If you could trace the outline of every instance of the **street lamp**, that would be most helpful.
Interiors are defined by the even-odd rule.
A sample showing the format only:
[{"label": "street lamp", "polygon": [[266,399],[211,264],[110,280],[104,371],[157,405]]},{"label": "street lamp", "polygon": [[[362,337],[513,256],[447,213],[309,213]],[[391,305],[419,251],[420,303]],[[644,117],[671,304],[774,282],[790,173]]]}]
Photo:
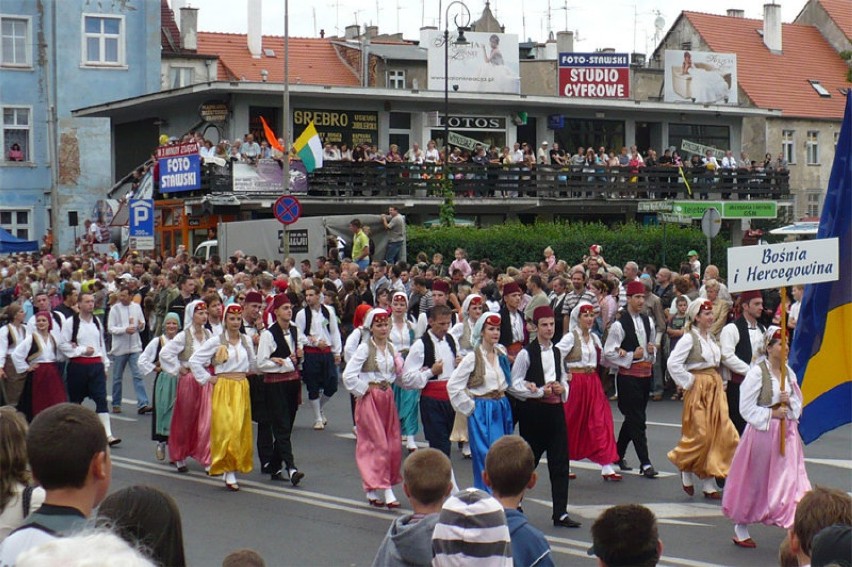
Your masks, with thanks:
[{"label": "street lamp", "polygon": [[449,137],[449,47],[450,40],[449,31],[449,11],[455,6],[459,7],[457,13],[454,15],[453,22],[458,31],[458,35],[454,43],[456,45],[467,45],[468,42],[464,36],[464,32],[470,30],[469,26],[471,18],[471,13],[467,6],[460,0],[456,0],[448,3],[444,16],[445,29],[443,34],[445,56],[444,61],[445,65],[444,96],[444,160],[443,164],[444,176],[446,180],[449,173],[448,166],[448,161],[450,152]]}]

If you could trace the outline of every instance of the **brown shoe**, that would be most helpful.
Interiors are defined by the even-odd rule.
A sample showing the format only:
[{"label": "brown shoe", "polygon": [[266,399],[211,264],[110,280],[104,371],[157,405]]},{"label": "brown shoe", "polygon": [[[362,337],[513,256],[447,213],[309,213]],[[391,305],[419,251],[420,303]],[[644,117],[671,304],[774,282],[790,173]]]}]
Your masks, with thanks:
[{"label": "brown shoe", "polygon": [[122,413],[122,409],[121,406],[113,406],[112,409],[112,413],[115,414],[120,414]]}]

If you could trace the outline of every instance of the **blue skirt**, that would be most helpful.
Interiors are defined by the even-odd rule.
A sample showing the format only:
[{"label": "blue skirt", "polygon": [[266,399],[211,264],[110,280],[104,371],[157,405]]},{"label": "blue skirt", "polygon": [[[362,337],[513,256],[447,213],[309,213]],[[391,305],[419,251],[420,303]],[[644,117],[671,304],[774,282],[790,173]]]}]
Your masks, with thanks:
[{"label": "blue skirt", "polygon": [[419,431],[419,409],[420,391],[405,389],[396,384],[392,384],[395,403],[399,414],[401,435],[416,435]]},{"label": "blue skirt", "polygon": [[491,445],[502,436],[512,434],[514,427],[510,403],[507,397],[499,399],[479,398],[475,399],[475,410],[468,418],[468,431],[473,469],[473,480],[475,488],[491,492],[482,479],[482,472],[484,471],[486,455]]}]

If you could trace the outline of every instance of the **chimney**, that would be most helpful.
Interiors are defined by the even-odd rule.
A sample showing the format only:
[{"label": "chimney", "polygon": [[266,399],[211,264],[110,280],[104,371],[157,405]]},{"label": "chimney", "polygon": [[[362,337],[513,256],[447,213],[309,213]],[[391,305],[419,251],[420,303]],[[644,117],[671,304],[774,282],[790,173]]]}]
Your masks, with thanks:
[{"label": "chimney", "polygon": [[366,35],[368,39],[372,39],[376,38],[379,34],[378,30],[379,30],[378,26],[372,25],[368,26],[366,26]]},{"label": "chimney", "polygon": [[191,51],[197,51],[197,27],[198,9],[190,7],[183,7],[180,9],[181,15],[180,38],[181,49]]},{"label": "chimney", "polygon": [[728,17],[737,18],[744,18],[744,10],[740,9],[728,9],[727,11],[727,15]]},{"label": "chimney", "polygon": [[773,54],[782,54],[782,33],[781,6],[774,3],[764,5],[763,38],[764,43]]},{"label": "chimney", "polygon": [[248,15],[247,38],[248,48],[253,58],[260,58],[262,51],[262,29],[261,25],[262,19],[261,0],[248,0],[247,4],[248,10]]},{"label": "chimney", "polygon": [[573,31],[558,31],[557,34],[557,49],[559,53],[569,53],[574,51],[574,35]]},{"label": "chimney", "polygon": [[355,40],[359,38],[360,32],[360,27],[357,23],[352,25],[345,26],[345,36],[344,36],[346,40]]}]

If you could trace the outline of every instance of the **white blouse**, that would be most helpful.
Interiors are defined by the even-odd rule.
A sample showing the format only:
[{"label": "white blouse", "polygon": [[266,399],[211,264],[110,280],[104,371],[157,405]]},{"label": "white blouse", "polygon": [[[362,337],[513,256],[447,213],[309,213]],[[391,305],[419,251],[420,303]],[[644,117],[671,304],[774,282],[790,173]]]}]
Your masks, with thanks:
[{"label": "white blouse", "polygon": [[363,396],[369,388],[369,382],[383,382],[394,383],[397,377],[397,368],[395,360],[390,348],[381,349],[376,346],[376,363],[378,367],[378,372],[363,372],[362,368],[367,359],[369,351],[369,344],[363,343],[358,346],[354,353],[352,358],[347,364],[343,374],[343,381],[345,388],[357,397]]},{"label": "white blouse", "polygon": [[[223,363],[215,366],[214,370],[216,374],[241,373],[249,373],[256,370],[256,363],[254,349],[250,346],[246,349],[246,341],[251,340],[241,334],[239,342],[235,345],[226,340],[226,345],[228,349],[228,359]],[[203,385],[210,381],[212,375],[207,371],[207,366],[212,363],[215,353],[222,344],[221,336],[213,336],[197,348],[189,360],[189,366],[196,380]]]},{"label": "white blouse", "polygon": [[[740,387],[740,401],[739,405],[740,413],[749,425],[760,431],[768,431],[771,421],[771,408],[758,406],[758,399],[762,383],[762,370],[759,364],[754,364],[746,375]],[[802,408],[801,391],[797,388],[793,388],[793,384],[797,382],[797,377],[791,368],[787,365],[786,390],[789,395],[789,403],[787,407],[787,418],[791,420],[798,420],[801,414]],[[780,402],[780,376],[776,376],[768,363],[772,388],[772,395],[771,406]]]},{"label": "white blouse", "polygon": [[388,340],[392,343],[396,351],[400,353],[409,351],[413,342],[417,338],[416,333],[412,333],[413,327],[406,319],[401,327],[391,317],[390,322],[390,332]]},{"label": "white blouse", "polygon": [[[708,337],[701,336],[700,332],[685,332],[670,355],[666,366],[676,384],[686,390],[692,389],[694,378],[691,372],[697,370],[719,368],[721,361],[721,347],[708,332]],[[702,358],[702,362],[687,363],[686,360],[693,346],[695,336],[699,337]]]},{"label": "white blouse", "polygon": [[[578,361],[565,363],[567,368],[582,368],[589,367],[593,368],[597,367],[598,359],[597,349],[602,349],[600,339],[594,334],[590,333],[590,340],[583,340],[581,333],[581,359]],[[575,341],[575,336],[574,332],[567,332],[556,345],[564,359],[574,347]]]},{"label": "white blouse", "polygon": [[[138,365],[142,374],[148,374],[156,370],[157,362],[157,351],[161,337],[159,336],[150,341],[143,351],[138,360]],[[162,361],[162,354],[166,347],[172,339],[168,339],[165,334],[161,336],[165,338],[165,343],[160,351],[160,362],[161,370],[163,370]],[[177,377],[177,373],[166,372]],[[184,334],[180,332],[174,337]]]},{"label": "white blouse", "polygon": [[27,330],[25,325],[22,325],[15,327],[15,343],[11,346],[9,346],[9,337],[11,325],[6,325],[0,328],[0,368],[3,368],[6,362],[7,355],[28,336]]},{"label": "white blouse", "polygon": [[[16,346],[10,356],[18,373],[25,373],[31,364],[56,362],[61,355],[58,351],[53,340],[46,340],[40,335],[35,339],[35,335],[31,334]],[[41,354],[33,361],[27,361],[27,357],[31,348],[33,339],[38,340],[41,347]]]},{"label": "white blouse", "polygon": [[[163,371],[173,375],[178,376],[182,367],[188,368],[187,360],[180,360],[180,356],[186,346],[186,333],[193,331],[191,326],[189,329],[178,332],[174,339],[165,345],[161,351],[160,356],[160,364]],[[193,333],[193,351],[197,349],[212,336],[207,329],[202,329],[203,338],[199,340],[199,336]]]},{"label": "white blouse", "polygon": [[[493,364],[489,363],[487,355],[480,345],[479,349],[484,359],[485,365],[485,374],[483,384],[475,388],[467,389],[468,380],[475,368],[475,351],[466,355],[460,364],[453,372],[447,383],[447,391],[453,408],[467,416],[471,415],[475,408],[474,397],[483,395],[495,391],[505,391],[508,387],[507,380],[500,365],[498,356],[496,356]],[[496,354],[505,354],[505,349],[500,345],[495,345]]]}]

